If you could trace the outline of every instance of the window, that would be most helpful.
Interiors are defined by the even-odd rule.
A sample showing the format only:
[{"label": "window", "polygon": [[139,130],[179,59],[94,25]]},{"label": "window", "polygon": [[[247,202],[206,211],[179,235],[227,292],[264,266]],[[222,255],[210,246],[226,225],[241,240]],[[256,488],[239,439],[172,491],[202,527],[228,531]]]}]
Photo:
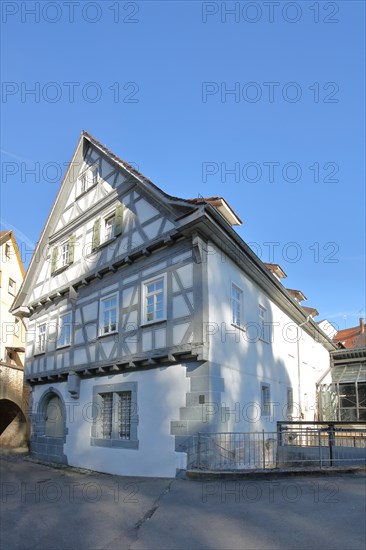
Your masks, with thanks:
[{"label": "window", "polygon": [[339,384],[339,420],[344,421],[366,421],[366,382],[356,382],[358,383],[350,382],[352,383]]},{"label": "window", "polygon": [[243,322],[242,315],[242,291],[236,285],[232,284],[231,295],[231,300],[232,320],[232,324],[239,326],[242,326]]},{"label": "window", "polygon": [[71,313],[67,313],[67,314],[60,316],[59,333],[58,341],[57,343],[57,347],[69,346],[71,343],[71,325],[72,317]]},{"label": "window", "polygon": [[100,335],[104,335],[116,332],[118,323],[117,319],[118,303],[117,294],[101,299],[100,304]]},{"label": "window", "polygon": [[293,390],[292,388],[288,388],[287,391],[287,416],[288,418],[292,418],[294,408],[293,397]]},{"label": "window", "polygon": [[268,342],[269,340],[269,327],[267,321],[267,310],[263,306],[259,306],[259,331],[260,337],[263,341]]},{"label": "window", "polygon": [[102,438],[112,438],[112,435],[118,439],[126,440],[130,440],[131,434],[131,401],[132,391],[125,391],[121,392],[105,393],[100,394],[102,402],[101,413]]},{"label": "window", "polygon": [[42,323],[38,325],[37,336],[36,349],[36,353],[44,353],[46,349],[46,323]]},{"label": "window", "polygon": [[270,416],[271,412],[270,391],[270,386],[266,384],[262,384],[261,389],[261,416]]},{"label": "window", "polygon": [[92,243],[92,250],[96,249],[104,244],[109,242],[109,240],[122,234],[123,221],[124,213],[124,207],[123,203],[119,203],[115,208],[114,212],[110,213],[102,218],[97,218],[94,222],[93,226]]},{"label": "window", "polygon": [[164,320],[166,317],[166,275],[143,283],[143,322],[146,323],[154,322]]},{"label": "window", "polygon": [[68,265],[69,261],[69,250],[70,246],[68,241],[61,245],[61,267]]},{"label": "window", "polygon": [[101,409],[101,434],[103,438],[111,438],[112,434],[113,407],[113,393],[100,393],[102,406]]},{"label": "window", "polygon": [[93,422],[91,443],[94,445],[127,448],[138,448],[137,430],[138,419],[137,410],[137,383],[133,382],[128,383],[112,384],[95,386],[93,390]]},{"label": "window", "polygon": [[9,244],[5,244],[5,256],[8,258],[10,258],[10,246]]},{"label": "window", "polygon": [[13,279],[9,278],[9,282],[8,289],[9,294],[13,295],[14,297],[16,294],[16,283]]},{"label": "window", "polygon": [[93,164],[95,165],[90,166],[79,176],[77,184],[77,196],[83,194],[91,188],[98,183],[99,177],[99,168],[98,164]]},{"label": "window", "polygon": [[73,235],[66,241],[64,241],[60,246],[56,246],[52,249],[51,270],[51,274],[65,269],[74,262],[74,253],[76,237]]},{"label": "window", "polygon": [[113,238],[114,237],[115,225],[115,216],[113,215],[106,219],[105,220],[105,225],[104,240],[107,241]]}]

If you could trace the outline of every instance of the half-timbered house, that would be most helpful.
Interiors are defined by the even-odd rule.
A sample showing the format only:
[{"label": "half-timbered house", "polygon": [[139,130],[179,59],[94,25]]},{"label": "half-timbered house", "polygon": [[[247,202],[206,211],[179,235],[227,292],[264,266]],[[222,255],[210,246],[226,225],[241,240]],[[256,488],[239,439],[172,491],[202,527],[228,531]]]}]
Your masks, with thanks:
[{"label": "half-timbered house", "polygon": [[281,284],[282,269],[268,269],[232,228],[242,222],[223,198],[183,199],[168,195],[87,133],[83,131],[41,236],[22,287],[13,307],[14,314],[28,318],[28,340],[26,346],[26,377],[32,388],[32,453],[41,458],[111,473],[131,475],[171,476],[186,467],[186,452],[191,436],[200,431],[253,431],[275,429],[275,422],[286,417],[313,419],[315,414],[315,382],[329,366],[329,351],[335,347],[298,302]]}]

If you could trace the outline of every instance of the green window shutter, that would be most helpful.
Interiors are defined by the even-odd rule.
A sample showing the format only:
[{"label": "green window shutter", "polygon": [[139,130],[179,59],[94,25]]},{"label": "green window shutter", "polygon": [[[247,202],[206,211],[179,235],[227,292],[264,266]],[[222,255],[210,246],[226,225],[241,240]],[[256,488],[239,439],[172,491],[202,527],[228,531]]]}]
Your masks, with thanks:
[{"label": "green window shutter", "polygon": [[122,203],[117,205],[115,212],[115,236],[122,234],[123,218],[124,208],[124,204]]},{"label": "green window shutter", "polygon": [[99,246],[100,242],[100,241],[101,219],[99,218],[95,220],[93,228],[93,236],[92,245],[93,249],[97,248]]},{"label": "green window shutter", "polygon": [[69,254],[68,263],[71,264],[74,262],[74,256],[75,242],[76,236],[74,235],[72,235],[69,240]]},{"label": "green window shutter", "polygon": [[59,247],[55,246],[52,251],[51,268],[51,272],[52,274],[55,270],[56,271],[57,266],[58,252],[58,248]]}]

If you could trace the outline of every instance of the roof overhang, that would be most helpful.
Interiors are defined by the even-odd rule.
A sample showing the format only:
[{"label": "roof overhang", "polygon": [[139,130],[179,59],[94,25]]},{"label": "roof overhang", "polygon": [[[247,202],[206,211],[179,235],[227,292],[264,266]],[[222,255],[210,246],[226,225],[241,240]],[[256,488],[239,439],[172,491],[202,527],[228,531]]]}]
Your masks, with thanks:
[{"label": "roof overhang", "polygon": [[287,275],[282,269],[279,264],[265,263],[264,264],[270,272],[272,272],[278,279],[282,279],[287,277]]}]

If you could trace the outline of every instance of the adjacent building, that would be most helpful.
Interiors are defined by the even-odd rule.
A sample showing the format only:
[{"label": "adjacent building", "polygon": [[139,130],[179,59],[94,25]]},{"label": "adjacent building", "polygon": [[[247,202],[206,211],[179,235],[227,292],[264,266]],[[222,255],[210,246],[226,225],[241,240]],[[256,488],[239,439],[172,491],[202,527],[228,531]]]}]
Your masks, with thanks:
[{"label": "adjacent building", "polygon": [[323,332],[293,294],[283,287],[281,280],[285,275],[279,266],[263,263],[238,235],[233,226],[241,224],[239,217],[222,197],[187,199],[170,196],[88,134],[83,131],[50,213],[24,281],[12,310],[14,315],[28,320],[28,336],[26,348],[26,377],[32,389],[31,409],[32,417],[31,450],[37,457],[115,474],[153,476],[172,476],[186,468],[188,444],[196,432],[274,432],[277,420],[290,419],[317,420],[316,382],[329,367],[329,353],[337,347]]},{"label": "adjacent building", "polygon": [[16,295],[22,283],[24,275],[24,270],[18,247],[13,232],[9,230],[0,232],[0,256],[1,260],[0,283],[0,307],[1,327],[0,350],[0,446],[21,446],[26,444],[27,434],[27,407],[29,388],[24,384],[25,325],[23,320],[14,316],[10,311]]},{"label": "adjacent building", "polygon": [[358,326],[338,331],[332,338],[339,349],[331,353],[331,361],[330,368],[321,378],[318,385],[319,391],[319,412],[322,420],[330,420],[354,422],[366,422],[366,335],[364,325],[364,319],[360,318]]}]

